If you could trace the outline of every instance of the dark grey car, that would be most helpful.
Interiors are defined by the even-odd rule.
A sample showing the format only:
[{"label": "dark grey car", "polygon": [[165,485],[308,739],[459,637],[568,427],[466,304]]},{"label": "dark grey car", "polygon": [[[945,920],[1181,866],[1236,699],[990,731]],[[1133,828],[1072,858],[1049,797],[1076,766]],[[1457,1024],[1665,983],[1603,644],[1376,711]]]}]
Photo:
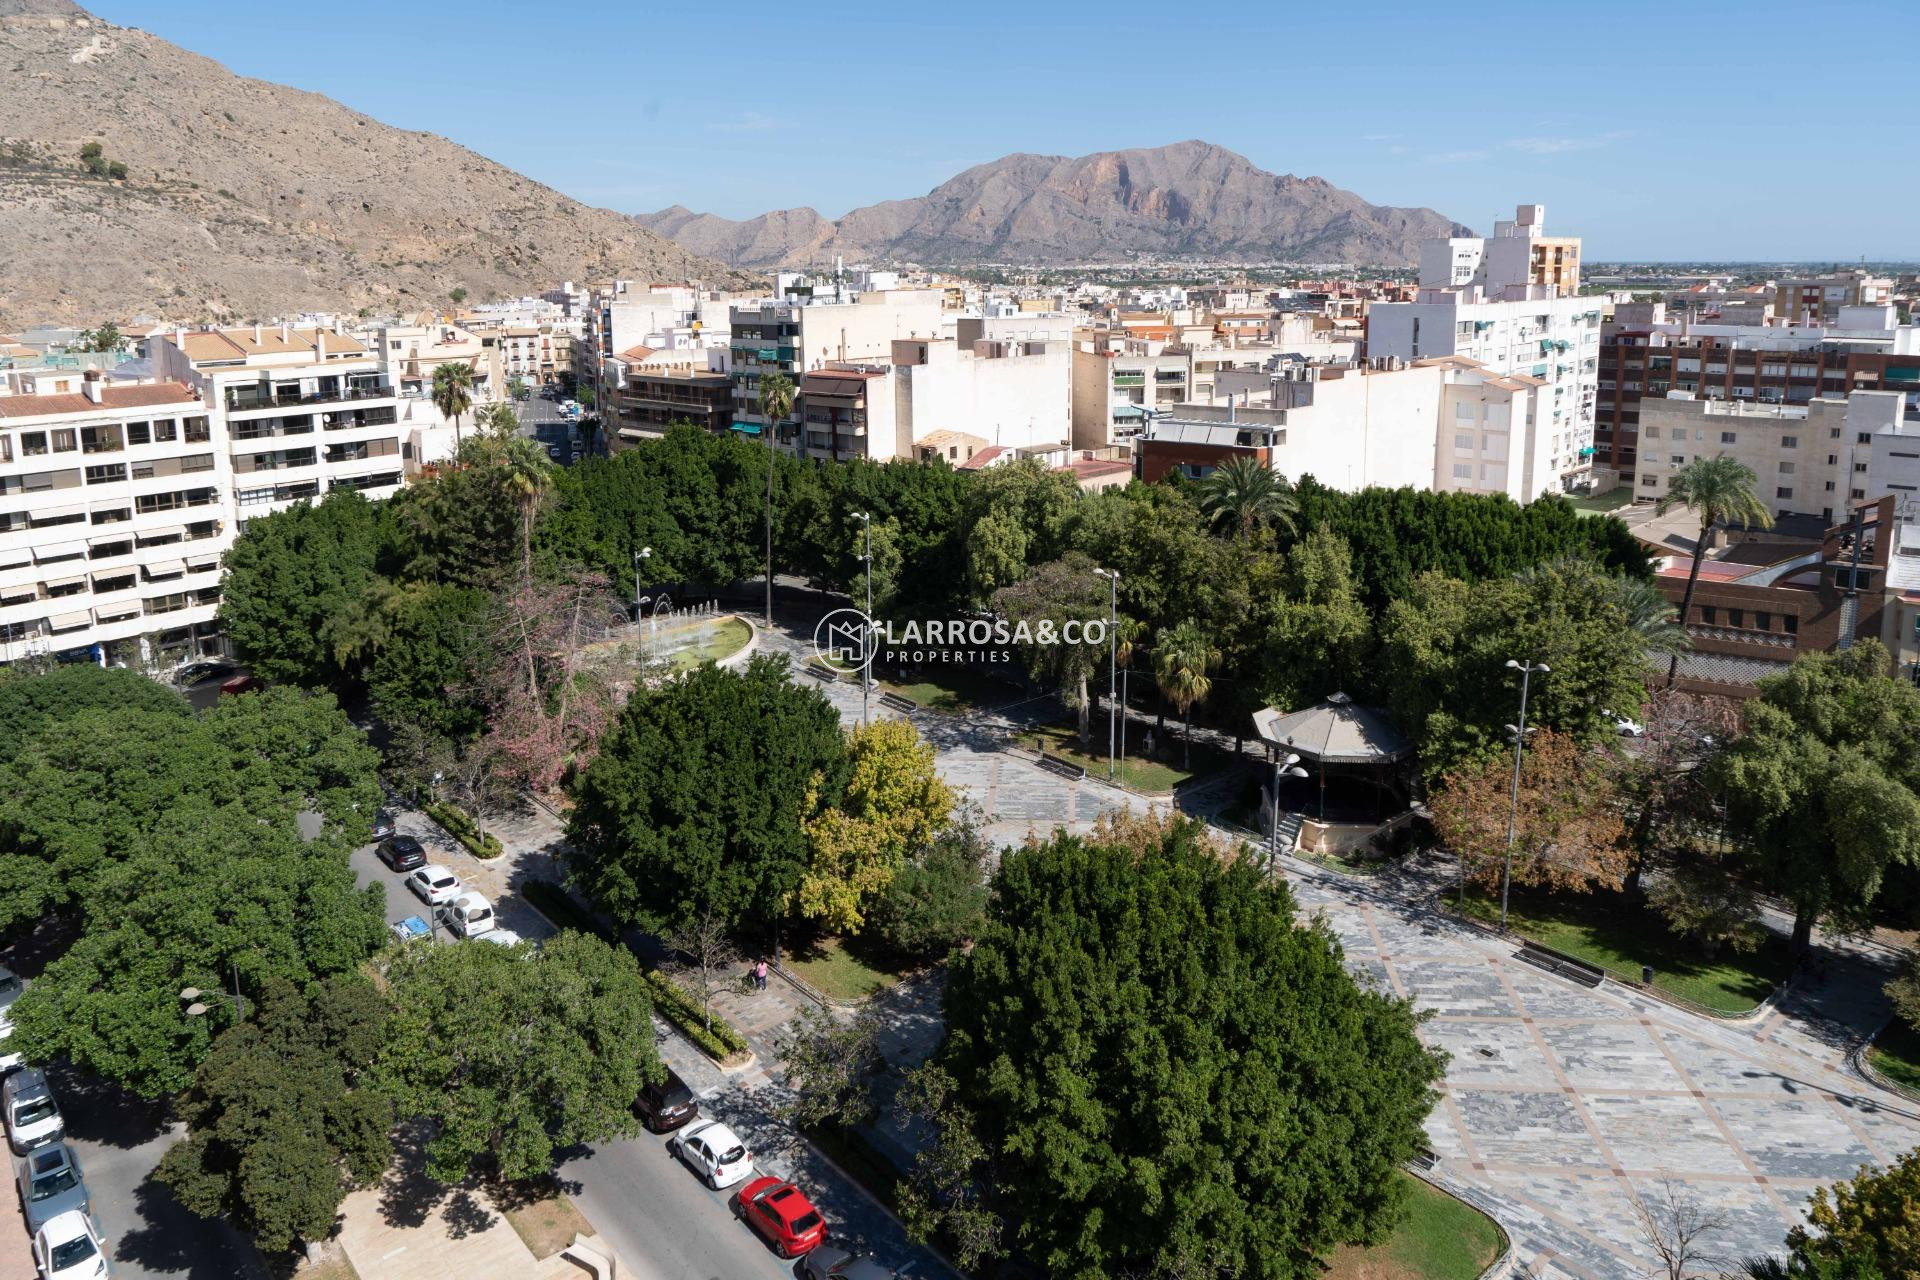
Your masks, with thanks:
[{"label": "dark grey car", "polygon": [[870,1257],[855,1255],[830,1244],[823,1244],[803,1256],[798,1271],[803,1280],[897,1280],[897,1272]]},{"label": "dark grey car", "polygon": [[76,1156],[64,1142],[56,1142],[32,1152],[16,1163],[16,1181],[29,1232],[37,1231],[42,1224],[58,1214],[71,1210],[90,1213],[90,1200]]}]

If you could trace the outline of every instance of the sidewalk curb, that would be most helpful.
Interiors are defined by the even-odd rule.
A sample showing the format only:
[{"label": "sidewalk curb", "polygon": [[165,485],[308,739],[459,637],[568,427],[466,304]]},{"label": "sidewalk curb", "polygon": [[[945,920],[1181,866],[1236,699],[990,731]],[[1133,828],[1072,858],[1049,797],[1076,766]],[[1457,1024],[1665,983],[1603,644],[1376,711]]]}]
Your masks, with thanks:
[{"label": "sidewalk curb", "polygon": [[941,1262],[955,1278],[964,1278],[968,1273],[958,1266],[944,1251],[933,1244],[915,1241],[899,1217],[862,1182],[842,1167],[811,1139],[795,1130],[796,1135],[811,1153],[835,1172],[860,1195],[900,1228],[903,1237],[926,1250]]}]

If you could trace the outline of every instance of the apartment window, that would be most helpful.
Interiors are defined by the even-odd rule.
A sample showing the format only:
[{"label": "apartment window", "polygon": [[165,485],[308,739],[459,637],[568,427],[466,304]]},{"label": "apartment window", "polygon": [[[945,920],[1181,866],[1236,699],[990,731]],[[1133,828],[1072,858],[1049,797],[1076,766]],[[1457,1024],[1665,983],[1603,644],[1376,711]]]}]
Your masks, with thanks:
[{"label": "apartment window", "polygon": [[1473,466],[1469,463],[1455,463],[1452,468],[1454,479],[1471,479],[1473,475]]},{"label": "apartment window", "polygon": [[1795,471],[1795,462],[1784,460],[1778,463],[1778,472],[1781,474],[1793,474]]},{"label": "apartment window", "polygon": [[126,464],[121,463],[90,466],[85,469],[85,481],[88,485],[125,481],[128,475]]},{"label": "apartment window", "polygon": [[203,416],[184,419],[185,435],[185,443],[207,443],[210,438],[209,419]]},{"label": "apartment window", "polygon": [[[157,443],[175,442],[178,434],[176,421],[171,420],[158,420],[153,423],[153,440]],[[203,424],[205,419],[199,419]]]},{"label": "apartment window", "polygon": [[1711,606],[1702,606],[1700,611],[1702,624],[1713,625],[1717,623],[1717,611],[1715,607]]},{"label": "apartment window", "polygon": [[128,520],[131,516],[131,510],[127,507],[115,507],[111,508],[94,509],[91,514],[91,522],[96,525],[101,525]]},{"label": "apartment window", "polygon": [[1871,444],[1871,433],[1866,432],[1862,432],[1857,434],[1857,444]]},{"label": "apartment window", "polygon": [[1789,487],[1776,487],[1776,499],[1791,499],[1793,495],[1793,490]]},{"label": "apartment window", "polygon": [[1840,438],[1841,434],[1841,429],[1837,427],[1829,429],[1829,438],[1836,440]]},{"label": "apartment window", "polygon": [[1649,425],[1643,428],[1642,435],[1648,439],[1656,439],[1660,438],[1660,430],[1657,426]]},{"label": "apartment window", "polygon": [[1826,481],[1824,485],[1824,492],[1831,492],[1835,491],[1836,485],[1834,481]]},{"label": "apartment window", "polygon": [[1772,617],[1769,611],[1756,611],[1754,617],[1754,625],[1755,629],[1766,631],[1772,631]]},{"label": "apartment window", "polygon": [[1850,497],[1855,500],[1863,499],[1865,496],[1865,489],[1855,488],[1850,490]]},{"label": "apartment window", "polygon": [[110,576],[99,576],[94,579],[93,590],[103,593],[129,589],[135,585],[136,579],[132,572]]},{"label": "apartment window", "polygon": [[1656,476],[1650,474],[1641,476],[1641,483],[1642,487],[1656,487],[1658,482]]},{"label": "apartment window", "polygon": [[1722,432],[1720,435],[1720,443],[1723,445],[1734,445],[1737,441],[1737,435],[1733,432]]},{"label": "apartment window", "polygon": [[126,436],[129,446],[145,445],[151,441],[151,424],[147,422],[126,423]]},{"label": "apartment window", "polygon": [[1783,436],[1781,439],[1781,447],[1787,449],[1793,449],[1797,448],[1797,436]]},{"label": "apartment window", "polygon": [[1474,447],[1475,442],[1473,434],[1468,433],[1455,433],[1455,449],[1471,451]]},{"label": "apartment window", "polygon": [[1857,473],[1865,473],[1868,469],[1868,464],[1861,462],[1855,462],[1852,469]]},{"label": "apartment window", "polygon": [[1791,614],[1783,615],[1782,620],[1784,631],[1790,635],[1797,635],[1797,615]]},{"label": "apartment window", "polygon": [[1732,627],[1741,628],[1745,626],[1744,611],[1740,609],[1728,608],[1728,625]]},{"label": "apartment window", "polygon": [[48,453],[47,437],[45,432],[41,431],[22,432],[20,439],[21,443],[21,451],[23,456],[39,456]]},{"label": "apartment window", "polygon": [[77,431],[71,428],[56,429],[51,432],[51,444],[54,452],[68,452],[75,451],[78,447]]},{"label": "apartment window", "polygon": [[1687,457],[1683,454],[1672,454],[1670,457],[1670,463],[1674,465],[1684,465]]},{"label": "apartment window", "polygon": [[1828,466],[1832,466],[1837,465],[1838,460],[1836,455],[1828,455],[1826,461]]},{"label": "apartment window", "polygon": [[98,543],[90,548],[90,557],[96,559],[108,558],[132,553],[133,545],[131,539],[119,541]]}]

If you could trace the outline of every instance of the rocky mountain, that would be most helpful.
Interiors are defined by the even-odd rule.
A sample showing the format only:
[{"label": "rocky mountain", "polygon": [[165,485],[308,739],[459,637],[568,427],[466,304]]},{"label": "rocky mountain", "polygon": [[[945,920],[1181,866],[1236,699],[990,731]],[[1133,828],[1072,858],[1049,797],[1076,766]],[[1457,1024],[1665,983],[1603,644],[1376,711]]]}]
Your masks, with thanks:
[{"label": "rocky mountain", "polygon": [[987,261],[1046,263],[1116,261],[1141,255],[1341,262],[1400,266],[1416,261],[1419,240],[1467,230],[1431,209],[1376,206],[1319,178],[1269,174],[1235,153],[1199,140],[1161,147],[1107,152],[1076,158],[1017,154],[968,169],[921,198],[875,203],[830,222],[810,208],[789,209],[738,222],[677,207],[640,216],[640,222],[700,254],[741,267],[803,266],[828,261],[835,255],[940,265]]},{"label": "rocky mountain", "polygon": [[41,320],[90,324],[142,314],[170,320],[245,319],[304,309],[417,310],[445,302],[455,287],[477,298],[525,293],[606,276],[747,284],[739,273],[693,254],[620,213],[581,204],[443,138],[394,128],[321,95],[244,77],[143,31],[106,24],[66,0],[0,0],[0,328]]}]

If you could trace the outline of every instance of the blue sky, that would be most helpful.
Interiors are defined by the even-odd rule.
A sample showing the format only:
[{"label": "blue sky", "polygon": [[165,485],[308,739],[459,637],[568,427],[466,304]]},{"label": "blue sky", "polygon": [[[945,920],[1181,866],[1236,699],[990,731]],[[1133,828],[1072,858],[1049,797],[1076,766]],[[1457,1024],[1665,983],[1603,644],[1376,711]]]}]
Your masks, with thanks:
[{"label": "blue sky", "polygon": [[458,5],[237,0],[90,0],[101,18],[142,27],[246,74],[325,93],[394,125],[439,133],[584,201],[636,213],[675,204],[737,217],[808,204],[830,217],[873,201],[919,195],[966,167],[1015,151],[1070,155],[1198,137],[1234,149],[1269,171],[1321,176],[1378,204],[1427,205],[1482,230],[1521,200],[1546,204],[1549,230],[1584,236],[1588,258],[1920,259],[1920,172],[1904,155],[1920,5],[1615,0],[1602,4],[1174,3],[968,5],[755,3],[748,0],[552,4],[473,0]]}]

